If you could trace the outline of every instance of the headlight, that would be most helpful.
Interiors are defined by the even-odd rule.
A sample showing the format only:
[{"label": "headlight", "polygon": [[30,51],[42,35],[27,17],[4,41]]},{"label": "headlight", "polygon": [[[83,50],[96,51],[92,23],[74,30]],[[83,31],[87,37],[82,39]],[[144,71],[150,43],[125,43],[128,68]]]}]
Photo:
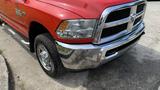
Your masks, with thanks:
[{"label": "headlight", "polygon": [[79,19],[81,20],[67,20],[62,22],[58,28],[56,32],[59,37],[63,38],[67,38],[67,39],[71,38],[75,39],[74,38],[76,39],[81,38],[91,38],[93,33],[96,22],[96,20],[92,19],[86,19],[88,20],[84,19]]}]

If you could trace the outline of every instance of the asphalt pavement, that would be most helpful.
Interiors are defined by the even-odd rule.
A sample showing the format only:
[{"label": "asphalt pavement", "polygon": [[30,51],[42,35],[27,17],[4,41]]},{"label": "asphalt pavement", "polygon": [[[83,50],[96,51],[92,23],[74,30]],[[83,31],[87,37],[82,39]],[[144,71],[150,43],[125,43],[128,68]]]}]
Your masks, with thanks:
[{"label": "asphalt pavement", "polygon": [[8,90],[9,88],[9,76],[7,64],[4,57],[0,54],[0,90]]}]

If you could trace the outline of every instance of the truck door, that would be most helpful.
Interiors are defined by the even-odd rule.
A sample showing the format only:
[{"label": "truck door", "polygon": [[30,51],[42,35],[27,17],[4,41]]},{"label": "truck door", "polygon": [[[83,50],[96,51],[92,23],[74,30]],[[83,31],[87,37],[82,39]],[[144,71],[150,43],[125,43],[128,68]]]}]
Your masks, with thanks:
[{"label": "truck door", "polygon": [[5,0],[0,0],[0,13],[2,14],[4,11],[5,6],[4,1]]},{"label": "truck door", "polygon": [[17,29],[19,33],[20,32],[22,34],[26,36],[27,33],[25,32],[27,32],[24,25],[23,24],[23,20],[22,22],[21,18],[24,18],[25,14],[26,13],[22,10],[21,9],[18,5],[18,3],[19,1],[23,1],[24,3],[24,0],[8,0],[4,0],[5,6],[5,13],[4,13],[7,17],[7,18],[11,24],[12,24],[16,27],[16,31]]}]

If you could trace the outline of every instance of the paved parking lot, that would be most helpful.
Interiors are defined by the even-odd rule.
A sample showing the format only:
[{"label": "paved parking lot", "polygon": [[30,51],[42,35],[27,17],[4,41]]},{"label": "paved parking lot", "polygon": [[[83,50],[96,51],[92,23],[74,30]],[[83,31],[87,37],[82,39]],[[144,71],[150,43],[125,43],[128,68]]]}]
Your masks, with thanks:
[{"label": "paved parking lot", "polygon": [[120,58],[110,62],[96,69],[80,72],[69,72],[64,75],[60,78],[59,79],[55,79],[51,78],[44,73],[39,65],[37,60],[26,50],[19,44],[9,35],[7,34],[2,30],[0,30],[0,49],[1,49],[9,64],[12,71],[13,76],[13,80],[12,82],[15,86],[15,90],[76,90],[131,90],[157,90],[160,85],[160,8],[160,2],[152,2],[148,3],[147,11],[145,19],[146,25],[146,33],[136,46],[125,54]]}]

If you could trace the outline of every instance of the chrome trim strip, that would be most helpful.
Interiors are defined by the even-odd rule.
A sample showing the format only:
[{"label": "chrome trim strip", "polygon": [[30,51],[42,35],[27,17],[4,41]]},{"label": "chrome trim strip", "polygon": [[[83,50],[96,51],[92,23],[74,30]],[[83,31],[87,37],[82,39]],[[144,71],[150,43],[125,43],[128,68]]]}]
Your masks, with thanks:
[{"label": "chrome trim strip", "polygon": [[30,44],[30,43],[22,39],[21,42],[22,43],[29,46]]},{"label": "chrome trim strip", "polygon": [[113,54],[105,58],[105,59],[109,59],[114,57],[118,55],[120,53],[118,52],[117,52]]},{"label": "chrome trim strip", "polygon": [[119,33],[112,36],[106,37],[101,39],[101,43],[109,42],[110,41],[115,40],[115,38],[118,38],[124,36],[128,31],[127,30],[123,30],[123,31]]},{"label": "chrome trim strip", "polygon": [[120,20],[107,23],[106,22],[104,28],[108,28],[116,26],[129,22],[130,18],[128,17],[129,18],[125,18]]},{"label": "chrome trim strip", "polygon": [[[94,39],[93,43],[96,44],[101,44],[102,42],[101,43],[101,38],[102,30],[105,28],[107,28],[107,24],[105,22],[109,14],[112,12],[126,8],[130,8],[133,7],[132,11],[133,9],[132,15],[133,14],[135,14],[133,12],[136,12],[134,11],[136,7],[137,9],[137,5],[141,4],[146,3],[146,0],[139,0],[129,3],[116,6],[110,7],[105,9],[102,14],[98,23],[97,24],[96,30],[94,34]],[[119,23],[115,21],[114,23],[112,22],[108,24],[109,27],[114,26],[116,25],[114,24],[120,24],[126,22],[124,21],[123,21]],[[131,23],[129,26],[133,26]],[[127,28],[130,29],[131,31],[131,28]]]},{"label": "chrome trim strip", "polygon": [[11,29],[8,29],[9,32],[13,35],[17,34]]},{"label": "chrome trim strip", "polygon": [[145,11],[143,9],[143,11],[138,13],[136,17],[139,18],[137,17],[143,16]]}]

